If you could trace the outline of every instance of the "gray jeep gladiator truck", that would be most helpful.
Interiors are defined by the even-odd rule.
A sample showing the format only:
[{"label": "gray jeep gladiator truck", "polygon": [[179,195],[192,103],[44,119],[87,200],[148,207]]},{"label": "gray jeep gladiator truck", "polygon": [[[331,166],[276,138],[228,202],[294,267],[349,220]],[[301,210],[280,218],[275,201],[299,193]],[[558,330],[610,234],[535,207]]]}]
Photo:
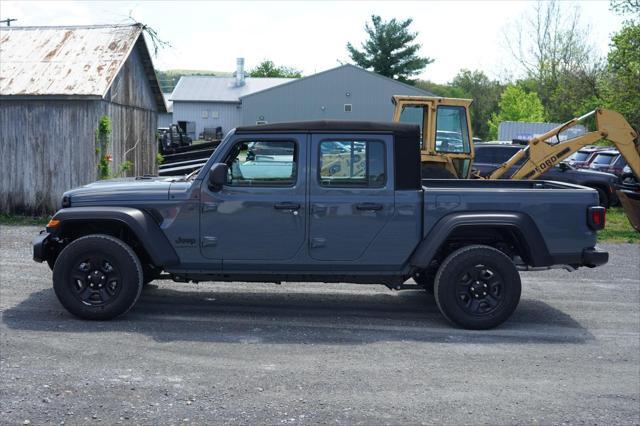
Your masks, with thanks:
[{"label": "gray jeep gladiator truck", "polygon": [[[340,121],[315,121],[239,127],[229,132],[203,168],[187,176],[167,178],[145,177],[100,181],[64,193],[61,208],[33,243],[34,261],[46,261],[53,270],[53,286],[58,299],[69,312],[84,319],[107,320],[123,314],[135,304],[145,284],[160,276],[178,281],[335,282],[383,284],[393,289],[422,287],[433,293],[442,315],[459,326],[472,329],[487,329],[503,323],[515,310],[521,295],[520,269],[593,267],[607,263],[608,253],[596,249],[596,231],[604,227],[605,215],[595,190],[571,184],[545,181],[420,180],[419,126],[407,124]],[[265,149],[260,152],[250,149],[258,145]],[[404,284],[412,277],[417,284]]]}]

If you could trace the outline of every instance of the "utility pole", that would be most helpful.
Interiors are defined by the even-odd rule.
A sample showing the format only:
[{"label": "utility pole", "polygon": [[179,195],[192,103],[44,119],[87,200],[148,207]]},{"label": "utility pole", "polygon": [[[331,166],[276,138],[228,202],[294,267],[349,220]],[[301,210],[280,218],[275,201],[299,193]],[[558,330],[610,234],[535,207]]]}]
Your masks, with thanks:
[{"label": "utility pole", "polygon": [[6,26],[9,27],[12,21],[17,21],[17,19],[13,18],[6,18],[8,19],[0,20],[0,23],[6,23]]}]

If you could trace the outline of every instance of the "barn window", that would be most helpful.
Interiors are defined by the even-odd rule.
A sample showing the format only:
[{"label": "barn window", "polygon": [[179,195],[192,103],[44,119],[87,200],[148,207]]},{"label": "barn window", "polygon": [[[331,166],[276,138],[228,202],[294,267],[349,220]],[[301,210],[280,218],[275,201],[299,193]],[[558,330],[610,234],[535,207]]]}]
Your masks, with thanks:
[{"label": "barn window", "polygon": [[202,113],[202,117],[203,119],[207,119],[208,117],[208,112],[207,110],[203,110]]},{"label": "barn window", "polygon": [[214,119],[218,119],[219,117],[219,112],[217,111],[211,111],[211,118]]},{"label": "barn window", "polygon": [[344,104],[344,112],[352,112],[352,104]]}]

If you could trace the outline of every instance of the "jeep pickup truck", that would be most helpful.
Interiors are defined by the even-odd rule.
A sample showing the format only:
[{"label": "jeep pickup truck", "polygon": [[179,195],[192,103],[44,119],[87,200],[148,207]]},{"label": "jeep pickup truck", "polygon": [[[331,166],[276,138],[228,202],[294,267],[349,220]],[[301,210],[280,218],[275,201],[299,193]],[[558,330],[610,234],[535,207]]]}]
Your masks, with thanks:
[{"label": "jeep pickup truck", "polygon": [[[33,242],[34,260],[47,262],[53,271],[53,286],[60,303],[71,313],[84,319],[107,320],[122,314],[134,306],[145,284],[160,276],[178,281],[328,282],[375,283],[398,289],[421,287],[433,293],[441,313],[456,325],[472,329],[487,329],[503,323],[515,310],[521,295],[520,269],[596,267],[607,262],[608,253],[596,249],[596,231],[604,227],[605,215],[595,190],[571,184],[546,181],[420,180],[419,127],[411,124],[338,121],[315,121],[239,127],[229,132],[203,168],[187,176],[168,178],[147,177],[101,181],[64,193],[61,208]],[[248,151],[258,143],[266,154]]]}]

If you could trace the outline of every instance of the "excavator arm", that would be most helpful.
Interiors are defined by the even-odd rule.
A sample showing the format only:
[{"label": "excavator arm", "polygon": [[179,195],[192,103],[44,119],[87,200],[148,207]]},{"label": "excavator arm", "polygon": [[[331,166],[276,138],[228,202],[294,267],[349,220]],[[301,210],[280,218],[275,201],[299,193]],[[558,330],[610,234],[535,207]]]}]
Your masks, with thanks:
[{"label": "excavator arm", "polygon": [[[640,179],[640,146],[636,145],[637,134],[621,114],[611,110],[603,109],[597,109],[582,116],[571,120],[529,141],[528,145],[496,169],[489,175],[488,179],[498,179],[523,158],[525,159],[521,166],[511,175],[511,179],[534,179],[538,177],[550,168],[564,160],[584,146],[592,144],[601,139],[606,139],[612,142],[624,158],[637,178]],[[564,141],[559,141],[559,134],[595,114],[596,130]],[[554,143],[546,141],[555,137],[558,142]]]},{"label": "excavator arm", "polygon": [[[640,146],[637,142],[637,134],[621,114],[611,110],[603,109],[597,109],[582,116],[571,120],[557,127],[542,135],[532,139],[525,148],[519,151],[490,174],[488,179],[498,179],[519,162],[522,158],[526,158],[521,166],[511,175],[510,179],[534,179],[538,177],[550,168],[567,158],[582,147],[593,143],[601,139],[606,139],[612,142],[629,165],[636,178],[640,183]],[[635,229],[640,232],[640,193],[624,190],[618,190],[618,197],[630,222]],[[585,119],[595,115],[596,130],[564,141],[559,141],[559,134],[563,131],[574,126]],[[555,137],[558,142],[554,143],[546,141]]]}]

